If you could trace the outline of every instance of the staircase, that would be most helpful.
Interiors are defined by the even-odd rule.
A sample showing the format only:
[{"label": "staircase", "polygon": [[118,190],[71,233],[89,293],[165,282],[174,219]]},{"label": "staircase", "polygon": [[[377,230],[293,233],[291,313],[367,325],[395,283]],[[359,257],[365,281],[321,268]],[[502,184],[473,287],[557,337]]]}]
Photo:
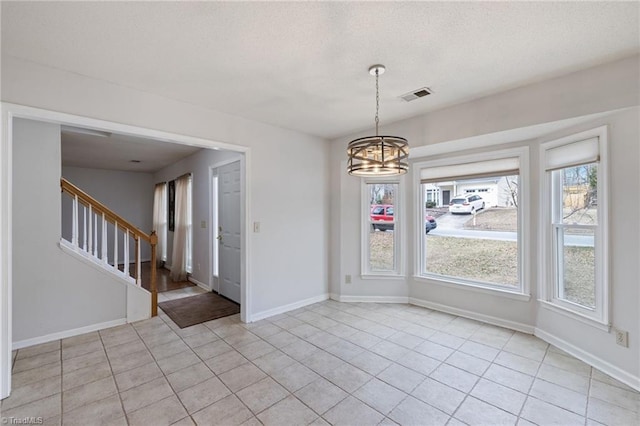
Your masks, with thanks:
[{"label": "staircase", "polygon": [[[71,253],[79,256],[96,267],[117,277],[136,289],[136,295],[138,299],[146,294],[150,296],[150,313],[141,313],[142,317],[157,316],[156,250],[157,238],[154,230],[149,235],[140,230],[123,218],[67,180],[62,178],[60,182],[63,195],[70,197],[72,203],[71,216],[71,240],[61,238],[60,247]],[[150,288],[149,292],[142,288],[141,257],[140,253],[142,244],[149,244],[151,253],[151,269]],[[131,269],[131,252],[132,248],[135,260]],[[112,236],[110,258],[109,254],[109,240]],[[141,319],[139,314],[131,317]],[[127,306],[128,311],[134,307]],[[143,301],[143,306],[149,306]]]}]

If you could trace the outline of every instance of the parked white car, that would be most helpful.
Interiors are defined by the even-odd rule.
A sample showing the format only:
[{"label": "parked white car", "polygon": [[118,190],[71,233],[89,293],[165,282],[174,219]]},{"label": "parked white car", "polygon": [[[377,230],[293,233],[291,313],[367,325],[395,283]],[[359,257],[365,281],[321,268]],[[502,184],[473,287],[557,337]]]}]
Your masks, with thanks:
[{"label": "parked white car", "polygon": [[485,201],[479,196],[474,194],[458,195],[450,201],[449,206],[449,212],[453,214],[460,213],[466,213],[468,214],[485,208]]}]

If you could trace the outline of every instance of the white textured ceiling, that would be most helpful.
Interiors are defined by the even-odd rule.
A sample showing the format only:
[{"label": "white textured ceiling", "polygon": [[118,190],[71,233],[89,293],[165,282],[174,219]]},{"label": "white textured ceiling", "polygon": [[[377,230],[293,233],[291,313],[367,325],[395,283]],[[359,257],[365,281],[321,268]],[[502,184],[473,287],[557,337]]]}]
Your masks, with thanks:
[{"label": "white textured ceiling", "polygon": [[[201,148],[124,135],[111,134],[105,137],[85,134],[71,133],[63,131],[61,137],[62,165],[66,166],[127,171],[153,173],[190,155],[202,149]],[[130,160],[139,160],[141,163],[135,163]]]},{"label": "white textured ceiling", "polygon": [[[155,94],[295,130],[330,138],[372,127],[374,111],[374,79],[366,72],[370,64],[384,63],[388,71],[381,79],[381,118],[382,124],[637,53],[640,48],[638,2],[195,2],[2,2],[2,55],[10,55]],[[407,104],[398,96],[424,86],[430,87],[435,94]]]}]

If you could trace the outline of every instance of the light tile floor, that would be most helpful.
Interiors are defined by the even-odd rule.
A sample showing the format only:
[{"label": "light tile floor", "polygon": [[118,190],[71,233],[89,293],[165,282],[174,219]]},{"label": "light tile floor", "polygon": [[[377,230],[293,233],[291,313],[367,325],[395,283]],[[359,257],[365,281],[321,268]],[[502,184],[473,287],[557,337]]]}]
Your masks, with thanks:
[{"label": "light tile floor", "polygon": [[207,292],[207,291],[197,286],[192,286],[175,290],[158,293],[158,302],[160,303],[166,301],[171,300],[202,294]]},{"label": "light tile floor", "polygon": [[427,309],[406,305],[372,304],[349,304],[326,301],[251,324],[241,324],[237,315],[180,330],[164,313],[153,319],[18,350],[14,355],[12,395],[1,403],[3,418],[44,417],[45,424],[200,425],[374,425],[378,424],[429,425],[559,424],[564,425],[638,425],[639,393],[582,362],[532,336]]}]

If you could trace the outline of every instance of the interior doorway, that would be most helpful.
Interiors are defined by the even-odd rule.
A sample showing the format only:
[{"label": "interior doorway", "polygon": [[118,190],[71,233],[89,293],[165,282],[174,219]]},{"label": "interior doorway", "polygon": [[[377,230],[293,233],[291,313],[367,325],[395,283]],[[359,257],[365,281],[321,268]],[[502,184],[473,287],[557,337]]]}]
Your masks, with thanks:
[{"label": "interior doorway", "polygon": [[[2,103],[2,114],[3,132],[0,144],[0,151],[11,154],[14,144],[14,118],[20,117],[25,119],[89,129],[114,134],[119,134],[158,140],[188,146],[229,151],[240,155],[242,190],[241,208],[237,218],[241,224],[243,239],[241,253],[241,290],[242,303],[240,315],[243,322],[252,321],[249,311],[251,304],[249,297],[249,275],[247,270],[250,263],[248,257],[250,241],[246,236],[247,219],[250,215],[248,197],[250,192],[246,176],[250,168],[250,149],[242,146],[145,128],[67,114],[30,107]],[[5,218],[0,225],[0,295],[0,351],[0,398],[5,398],[10,394],[11,384],[11,367],[13,339],[13,299],[12,294],[13,286],[11,257],[7,254],[13,251],[12,231],[13,227],[12,217],[14,184],[11,179],[11,173],[14,167],[21,167],[20,163],[13,165],[13,156],[3,154],[0,158],[0,182],[0,217]],[[68,330],[53,330],[51,336],[35,336],[43,341],[63,333],[69,338]],[[60,161],[52,156],[52,162]]]}]

